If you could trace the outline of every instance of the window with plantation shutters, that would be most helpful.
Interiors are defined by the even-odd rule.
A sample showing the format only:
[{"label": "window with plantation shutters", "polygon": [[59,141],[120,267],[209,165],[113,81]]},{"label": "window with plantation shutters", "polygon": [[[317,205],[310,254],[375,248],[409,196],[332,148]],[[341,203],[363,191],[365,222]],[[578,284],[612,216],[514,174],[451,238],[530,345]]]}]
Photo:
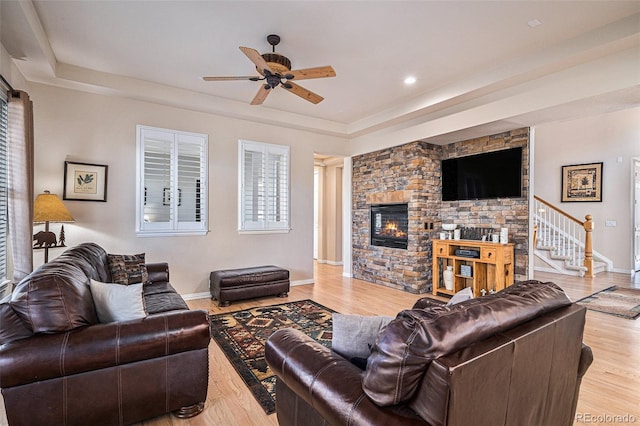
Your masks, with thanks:
[{"label": "window with plantation shutters", "polygon": [[239,230],[253,232],[288,232],[290,228],[289,173],[289,147],[241,140],[239,146]]},{"label": "window with plantation shutters", "polygon": [[137,130],[137,143],[138,169],[136,233],[141,236],[196,235],[204,235],[207,231],[207,163],[208,139],[207,135],[156,128],[138,125]]},{"label": "window with plantation shutters", "polygon": [[6,284],[8,283],[7,272],[7,261],[8,249],[7,245],[8,235],[8,187],[7,164],[8,153],[7,152],[7,135],[8,115],[6,99],[3,92],[0,96],[0,299],[4,292]]}]

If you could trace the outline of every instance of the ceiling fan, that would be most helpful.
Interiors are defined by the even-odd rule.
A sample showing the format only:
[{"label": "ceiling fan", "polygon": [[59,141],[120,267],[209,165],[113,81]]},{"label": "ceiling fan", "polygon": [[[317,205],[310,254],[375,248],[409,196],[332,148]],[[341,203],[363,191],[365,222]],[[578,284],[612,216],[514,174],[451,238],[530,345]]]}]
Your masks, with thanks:
[{"label": "ceiling fan", "polygon": [[332,66],[326,66],[295,70],[291,70],[291,62],[287,57],[275,52],[275,46],[279,44],[281,38],[277,35],[273,34],[267,36],[267,41],[272,47],[272,52],[261,54],[254,49],[240,46],[240,50],[254,63],[260,76],[205,77],[202,77],[206,81],[219,81],[240,80],[265,81],[251,102],[251,106],[262,104],[271,90],[280,86],[308,101],[316,104],[321,102],[324,98],[298,85],[290,80],[298,80],[331,77],[337,76]]}]

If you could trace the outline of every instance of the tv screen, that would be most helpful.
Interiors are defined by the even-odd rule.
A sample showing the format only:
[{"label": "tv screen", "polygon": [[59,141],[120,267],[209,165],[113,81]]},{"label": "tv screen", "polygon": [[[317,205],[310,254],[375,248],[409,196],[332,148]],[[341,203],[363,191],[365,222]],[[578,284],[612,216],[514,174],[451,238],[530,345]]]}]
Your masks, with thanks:
[{"label": "tv screen", "polygon": [[522,197],[522,147],[508,149],[443,160],[442,165],[442,200],[446,201]]}]

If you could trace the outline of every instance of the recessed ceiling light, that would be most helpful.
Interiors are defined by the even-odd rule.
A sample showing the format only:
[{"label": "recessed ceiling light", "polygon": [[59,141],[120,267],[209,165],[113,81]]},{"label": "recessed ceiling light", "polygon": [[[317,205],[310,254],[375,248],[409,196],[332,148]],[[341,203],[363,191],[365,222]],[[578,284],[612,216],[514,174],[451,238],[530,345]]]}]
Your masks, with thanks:
[{"label": "recessed ceiling light", "polygon": [[405,78],[404,83],[407,85],[411,85],[415,83],[416,82],[416,78],[413,76],[409,76]]},{"label": "recessed ceiling light", "polygon": [[534,18],[534,19],[529,20],[527,24],[532,28],[534,28],[542,24],[542,22],[537,19]]}]

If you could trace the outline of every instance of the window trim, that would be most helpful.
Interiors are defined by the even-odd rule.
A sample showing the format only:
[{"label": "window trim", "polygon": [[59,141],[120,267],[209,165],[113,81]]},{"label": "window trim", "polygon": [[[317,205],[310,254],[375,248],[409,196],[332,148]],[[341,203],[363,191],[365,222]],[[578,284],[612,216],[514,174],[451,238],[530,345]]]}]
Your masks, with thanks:
[{"label": "window trim", "polygon": [[[208,135],[141,125],[136,125],[136,227],[135,232],[138,237],[198,236],[204,236],[209,232],[208,225]],[[170,162],[173,167],[177,161],[178,151],[178,143],[188,143],[201,146],[201,156],[200,205],[200,221],[180,221],[177,215],[168,222],[144,222],[145,194],[144,158],[145,154],[143,136],[145,131],[166,133],[172,136]],[[180,199],[178,192],[178,175],[174,174],[170,199]],[[179,140],[180,136],[191,141]]]},{"label": "window trim", "polygon": [[[291,229],[291,161],[290,146],[273,144],[240,139],[238,145],[238,234],[276,234],[289,233]],[[270,151],[283,153],[286,157],[287,164],[286,168],[287,218],[286,222],[281,225],[271,226],[267,220],[262,221],[263,227],[246,227],[243,216],[244,216],[244,154],[248,147],[254,148],[254,152],[260,150],[266,154]],[[265,206],[270,205],[267,199]]]}]

